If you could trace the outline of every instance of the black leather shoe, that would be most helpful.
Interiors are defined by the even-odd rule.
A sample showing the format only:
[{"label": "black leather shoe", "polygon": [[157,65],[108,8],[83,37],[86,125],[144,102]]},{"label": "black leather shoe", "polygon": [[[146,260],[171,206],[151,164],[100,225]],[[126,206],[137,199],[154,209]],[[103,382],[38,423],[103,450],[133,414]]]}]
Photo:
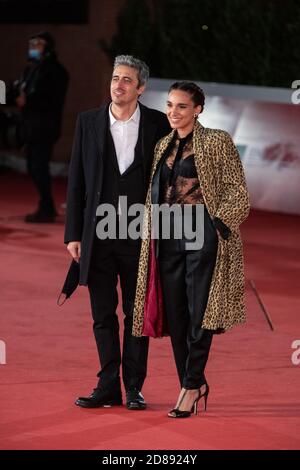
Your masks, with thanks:
[{"label": "black leather shoe", "polygon": [[146,409],[147,405],[142,394],[141,393],[138,389],[132,389],[127,391],[126,392],[126,405],[127,409],[132,410],[142,410]]},{"label": "black leather shoe", "polygon": [[76,405],[82,407],[87,408],[108,407],[118,405],[122,405],[122,395],[120,390],[111,392],[113,391],[97,388],[95,388],[91,395],[87,397],[78,397],[75,402]]}]

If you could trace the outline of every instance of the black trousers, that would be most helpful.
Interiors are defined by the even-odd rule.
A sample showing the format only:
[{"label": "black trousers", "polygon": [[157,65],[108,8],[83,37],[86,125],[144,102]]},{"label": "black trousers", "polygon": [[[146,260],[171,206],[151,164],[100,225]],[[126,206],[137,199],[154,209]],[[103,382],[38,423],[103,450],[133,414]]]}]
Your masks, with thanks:
[{"label": "black trousers", "polygon": [[[137,338],[132,336],[132,322],[140,248],[139,244],[130,244],[125,240],[118,240],[103,242],[96,239],[94,244],[88,282],[94,324],[93,328],[97,346],[101,368],[98,374],[99,380],[98,386],[109,389],[119,387],[120,381],[120,365],[122,364],[123,381],[126,390],[134,388],[141,390],[146,376],[149,338],[145,337]],[[117,287],[118,277],[119,275],[122,294],[122,303],[124,315],[124,330],[122,360],[121,355],[118,318],[116,312],[118,302]]]},{"label": "black trousers", "polygon": [[201,326],[207,303],[210,285],[216,259],[218,244],[218,236],[206,210],[205,212],[204,225],[204,246],[199,250],[186,250],[185,240],[159,240],[159,264],[165,310],[176,366],[181,387],[188,389],[197,389],[206,382],[204,371],[207,362],[213,335],[213,331],[204,329]]},{"label": "black trousers", "polygon": [[26,144],[25,151],[25,156],[27,160],[27,170],[32,179],[34,184],[36,187],[40,197],[39,206],[39,211],[52,215],[56,213],[52,196],[51,181],[49,166],[49,164],[53,151],[54,142],[37,142],[31,142]]}]

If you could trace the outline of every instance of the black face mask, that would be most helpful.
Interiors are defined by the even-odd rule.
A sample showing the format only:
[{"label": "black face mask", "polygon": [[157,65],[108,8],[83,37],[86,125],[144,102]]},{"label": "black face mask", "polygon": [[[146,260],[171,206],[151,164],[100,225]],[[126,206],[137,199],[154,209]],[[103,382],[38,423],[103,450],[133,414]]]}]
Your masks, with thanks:
[{"label": "black face mask", "polygon": [[[57,305],[61,306],[62,305],[63,305],[66,300],[71,297],[71,296],[76,289],[79,283],[80,267],[79,263],[74,260],[72,260],[72,261],[67,274],[62,290],[57,300]],[[61,301],[61,299],[64,294],[65,298]]]}]

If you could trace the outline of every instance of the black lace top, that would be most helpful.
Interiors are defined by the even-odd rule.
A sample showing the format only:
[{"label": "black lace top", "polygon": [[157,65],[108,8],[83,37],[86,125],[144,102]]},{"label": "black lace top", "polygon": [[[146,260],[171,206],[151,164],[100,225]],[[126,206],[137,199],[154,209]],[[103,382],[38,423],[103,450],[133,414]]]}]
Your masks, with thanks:
[{"label": "black lace top", "polygon": [[169,152],[164,159],[161,170],[161,182],[160,202],[170,204],[189,204],[193,205],[202,203],[203,205],[204,202],[194,161],[193,146],[193,131],[185,137],[180,139],[177,134]]}]

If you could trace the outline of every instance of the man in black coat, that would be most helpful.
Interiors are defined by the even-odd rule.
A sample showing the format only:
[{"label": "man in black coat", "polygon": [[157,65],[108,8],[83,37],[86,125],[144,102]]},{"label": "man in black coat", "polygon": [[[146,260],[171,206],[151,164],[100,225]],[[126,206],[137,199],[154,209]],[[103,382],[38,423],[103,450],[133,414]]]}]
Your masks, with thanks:
[{"label": "man in black coat", "polygon": [[[96,215],[97,207],[107,204],[115,210],[117,228],[119,225],[122,209],[120,205],[121,197],[126,197],[128,207],[136,203],[144,204],[148,185],[155,146],[159,139],[171,131],[166,117],[163,113],[146,107],[138,102],[139,96],[143,93],[149,74],[149,70],[145,63],[131,56],[118,56],[115,60],[111,84],[111,103],[94,110],[80,113],[78,117],[69,172],[65,242],[71,255],[80,265],[80,285],[88,285],[94,322],[93,326],[101,367],[98,384],[90,396],[77,398],[75,404],[82,407],[96,407],[122,404],[120,377],[120,367],[122,363],[122,373],[126,394],[126,405],[128,409],[146,409],[146,404],[141,391],[146,375],[148,348],[148,337],[134,338],[131,333],[134,301],[140,249],[140,240],[115,238],[99,239],[95,231],[100,219]],[[119,335],[119,326],[116,310],[118,303],[117,287],[118,275],[120,279],[123,311],[125,315],[122,360]]]},{"label": "man in black coat", "polygon": [[22,109],[23,133],[25,145],[25,155],[27,162],[27,169],[38,191],[40,197],[39,206],[35,212],[26,216],[25,221],[31,223],[50,223],[55,221],[56,212],[51,189],[51,180],[49,168],[49,162],[52,156],[54,144],[60,138],[62,113],[69,79],[68,73],[56,58],[54,38],[47,32],[41,32],[30,37],[28,54],[29,64],[26,66],[19,84],[19,93],[15,103]]}]

